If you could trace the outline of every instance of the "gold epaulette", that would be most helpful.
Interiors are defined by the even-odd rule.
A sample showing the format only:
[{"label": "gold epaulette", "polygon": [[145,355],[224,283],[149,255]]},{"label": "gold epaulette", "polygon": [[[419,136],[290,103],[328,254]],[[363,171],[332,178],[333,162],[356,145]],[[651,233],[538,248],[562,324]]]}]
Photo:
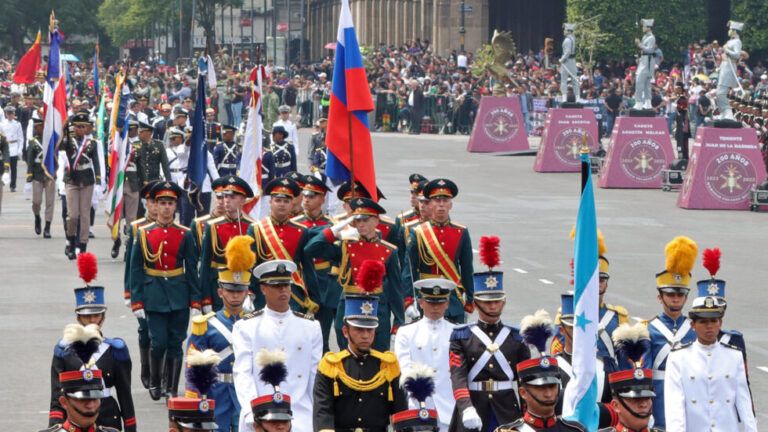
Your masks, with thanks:
[{"label": "gold epaulette", "polygon": [[372,349],[370,355],[380,360],[380,370],[370,380],[363,380],[355,379],[349,376],[344,369],[342,361],[351,354],[347,350],[336,353],[327,353],[322,359],[318,366],[318,372],[327,377],[333,379],[333,390],[335,398],[340,395],[338,380],[341,380],[346,386],[355,391],[362,392],[367,392],[372,391],[385,384],[389,384],[388,389],[388,401],[393,401],[392,381],[400,375],[399,365],[393,352],[380,352]]},{"label": "gold epaulette", "polygon": [[624,324],[629,322],[629,314],[627,309],[622,306],[613,305],[609,304],[606,304],[606,308],[615,312],[618,316],[619,320],[619,324]]},{"label": "gold epaulette", "polygon": [[207,331],[207,321],[211,318],[217,314],[214,312],[210,312],[203,315],[199,315],[192,318],[192,326],[191,331],[193,335],[200,336],[204,335]]}]

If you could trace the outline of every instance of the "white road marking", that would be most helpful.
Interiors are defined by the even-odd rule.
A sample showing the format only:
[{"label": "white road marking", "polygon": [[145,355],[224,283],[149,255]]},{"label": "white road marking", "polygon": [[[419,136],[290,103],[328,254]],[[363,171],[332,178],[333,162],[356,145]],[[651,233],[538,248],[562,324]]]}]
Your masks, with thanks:
[{"label": "white road marking", "polygon": [[521,274],[526,274],[529,273],[525,270],[520,268],[514,268],[513,271],[514,271]]},{"label": "white road marking", "polygon": [[479,254],[479,250],[478,249],[474,249],[474,247],[472,250],[473,254]]},{"label": "white road marking", "polygon": [[756,368],[764,372],[768,373],[768,367],[763,366],[760,366]]},{"label": "white road marking", "polygon": [[541,283],[549,285],[553,285],[555,283],[551,281],[546,279],[538,279]]}]

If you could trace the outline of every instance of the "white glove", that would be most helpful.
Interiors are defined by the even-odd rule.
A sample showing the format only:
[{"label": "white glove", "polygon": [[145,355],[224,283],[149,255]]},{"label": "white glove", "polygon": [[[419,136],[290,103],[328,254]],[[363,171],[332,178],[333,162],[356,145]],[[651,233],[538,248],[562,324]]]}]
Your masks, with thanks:
[{"label": "white glove", "polygon": [[351,216],[347,218],[334,224],[331,228],[331,230],[335,237],[339,238],[339,233],[345,229],[354,219],[354,216]]},{"label": "white glove", "polygon": [[347,227],[347,228],[342,231],[341,231],[339,239],[342,240],[359,240],[360,236],[358,230],[355,228],[351,227]]},{"label": "white glove", "polygon": [[482,421],[474,407],[470,407],[463,410],[462,416],[462,423],[466,429],[478,429],[478,430],[482,428]]},{"label": "white glove", "polygon": [[202,308],[202,312],[205,314],[212,312],[212,306],[210,305],[204,305]]},{"label": "white glove", "polygon": [[2,184],[9,184],[10,182],[10,173],[6,172],[2,175]]},{"label": "white glove", "polygon": [[130,308],[131,306],[131,300],[129,299],[124,299],[124,302],[125,306]]},{"label": "white glove", "polygon": [[134,311],[133,312],[134,316],[139,319],[146,319],[146,315],[144,309],[138,309]]},{"label": "white glove", "polygon": [[255,309],[253,302],[253,298],[251,294],[248,294],[244,300],[243,305],[243,310],[245,313],[249,313],[254,311]]},{"label": "white glove", "polygon": [[201,309],[194,308],[190,308],[190,317],[195,318],[193,317],[199,316],[203,313],[199,310]]},{"label": "white glove", "polygon": [[418,308],[414,302],[413,304],[412,304],[406,308],[405,313],[406,317],[411,319],[414,320],[419,319],[421,316],[419,311]]}]

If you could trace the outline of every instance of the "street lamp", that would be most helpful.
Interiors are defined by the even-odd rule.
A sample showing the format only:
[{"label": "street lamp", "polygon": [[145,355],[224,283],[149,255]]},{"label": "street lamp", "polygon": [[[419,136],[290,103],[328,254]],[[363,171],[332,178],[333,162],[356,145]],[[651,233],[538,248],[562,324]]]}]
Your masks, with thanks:
[{"label": "street lamp", "polygon": [[465,1],[463,0],[460,3],[460,25],[459,29],[460,39],[460,51],[464,52],[465,34],[466,30],[465,29]]}]

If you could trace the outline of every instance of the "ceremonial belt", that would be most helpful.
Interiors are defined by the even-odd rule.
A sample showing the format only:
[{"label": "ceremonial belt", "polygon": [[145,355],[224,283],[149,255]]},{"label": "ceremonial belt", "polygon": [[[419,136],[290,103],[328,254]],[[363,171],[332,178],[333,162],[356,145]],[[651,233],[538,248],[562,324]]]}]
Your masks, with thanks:
[{"label": "ceremonial belt", "polygon": [[329,269],[331,266],[329,261],[320,261],[322,262],[314,263],[314,269],[316,270],[320,270]]},{"label": "ceremonial belt", "polygon": [[675,334],[656,317],[649,323],[664,336],[667,342],[659,351],[655,357],[652,366],[654,380],[663,380],[665,376],[665,370],[660,369],[661,365],[667,358],[673,347],[683,339],[690,329],[690,320],[686,319]]},{"label": "ceremonial belt", "polygon": [[211,262],[210,267],[214,269],[219,269],[226,268],[226,263],[220,263],[212,261]]},{"label": "ceremonial belt", "polygon": [[607,332],[606,328],[615,315],[615,312],[612,310],[607,310],[603,317],[600,321],[598,327],[598,335],[600,339],[606,347],[611,358],[615,357],[615,352],[611,335]]},{"label": "ceremonial belt", "polygon": [[459,301],[464,305],[465,303],[463,289],[459,288],[461,285],[461,277],[453,261],[447,254],[440,244],[430,222],[426,222],[416,227],[417,233],[421,232],[429,253],[433,258],[442,274],[446,276],[456,284],[455,292]]},{"label": "ceremonial belt", "polygon": [[229,345],[228,347],[217,353],[217,354],[222,361],[229,357],[229,356],[233,355],[232,340],[232,332],[219,320],[214,316],[209,319],[208,323],[216,329],[222,335]]},{"label": "ceremonial belt", "polygon": [[236,164],[222,163],[220,164],[219,164],[218,168],[222,168],[229,169],[236,168],[237,166]]},{"label": "ceremonial belt", "polygon": [[[496,337],[493,341],[477,326],[472,326],[471,331],[481,342],[486,348],[484,352],[470,370],[468,374],[468,380],[471,384],[479,374],[486,367],[492,356],[496,359],[505,375],[510,382],[514,382],[515,378],[514,372],[510,366],[509,363],[500,350],[500,347],[511,333],[510,327],[503,327]],[[491,350],[492,344],[495,349]]]},{"label": "ceremonial belt", "polygon": [[[91,357],[88,363],[90,369],[99,369],[96,365],[97,362],[103,355],[111,345],[105,342],[101,342],[97,350]],[[102,377],[103,394],[102,398],[106,398],[111,397],[110,389],[114,387],[107,387],[105,382]],[[80,368],[80,370],[85,370],[87,364],[83,364]]]},{"label": "ceremonial belt", "polygon": [[[76,168],[78,165],[80,159],[83,155],[83,153],[86,147],[87,141],[85,138],[82,143],[78,146],[76,156],[73,163],[70,165],[70,169]],[[77,143],[77,141],[75,138],[75,143]]]},{"label": "ceremonial belt", "polygon": [[[293,257],[289,253],[278,236],[270,219],[265,218],[257,222],[257,225],[260,235],[269,249],[272,256],[277,259],[293,261]],[[298,271],[292,273],[292,279],[293,283],[301,288],[305,296],[305,300],[300,300],[292,291],[291,297],[299,304],[309,309],[311,305],[310,302],[309,294]]]},{"label": "ceremonial belt", "polygon": [[181,267],[179,268],[168,270],[163,270],[151,268],[145,266],[145,273],[150,276],[157,277],[166,277],[164,278],[182,276],[184,273],[184,268]]},{"label": "ceremonial belt", "polygon": [[502,381],[496,381],[491,379],[484,381],[475,381],[468,383],[467,388],[471,391],[481,391],[490,392],[497,391],[510,390],[515,389],[514,382],[510,380]]},{"label": "ceremonial belt", "polygon": [[218,382],[222,383],[233,384],[234,382],[232,373],[219,373],[218,376]]}]

